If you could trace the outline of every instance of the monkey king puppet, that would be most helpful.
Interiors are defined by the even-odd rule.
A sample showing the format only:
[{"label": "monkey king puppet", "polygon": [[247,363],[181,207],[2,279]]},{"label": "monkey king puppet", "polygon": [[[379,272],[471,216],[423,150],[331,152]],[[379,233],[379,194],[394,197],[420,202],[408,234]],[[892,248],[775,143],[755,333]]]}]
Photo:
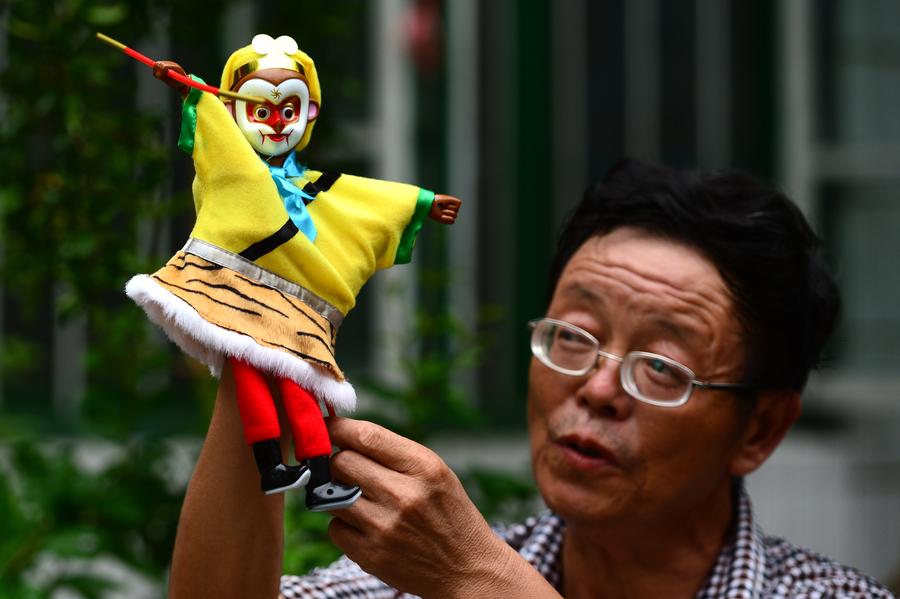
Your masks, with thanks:
[{"label": "monkey king puppet", "polygon": [[[193,156],[196,174],[192,187],[197,221],[186,244],[157,273],[133,276],[125,290],[183,351],[207,364],[214,376],[220,373],[226,359],[233,372],[245,440],[252,448],[264,493],[271,494],[306,485],[307,509],[321,511],[350,507],[362,493],[358,487],[332,483],[329,467],[331,445],[318,400],[323,401],[330,412],[353,410],[357,396],[335,361],[335,340],[341,322],[354,305],[358,292],[376,270],[409,261],[416,237],[426,217],[447,224],[454,223],[461,201],[413,186],[305,168],[295,154],[307,145],[323,102],[314,63],[290,37],[255,36],[251,44],[234,52],[224,66],[220,88],[267,99],[264,103],[219,99],[215,95],[166,80],[167,70],[185,73],[176,63],[158,62],[153,73],[185,94],[179,147]],[[293,436],[297,465],[284,465],[279,444],[281,433],[276,409],[266,378],[276,379]]]}]

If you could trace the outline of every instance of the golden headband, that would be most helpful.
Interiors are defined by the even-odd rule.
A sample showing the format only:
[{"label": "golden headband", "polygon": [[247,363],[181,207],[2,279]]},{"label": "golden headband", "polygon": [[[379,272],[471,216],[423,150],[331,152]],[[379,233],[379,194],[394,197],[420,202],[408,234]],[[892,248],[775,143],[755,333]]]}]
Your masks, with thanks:
[{"label": "golden headband", "polygon": [[300,74],[303,79],[306,80],[306,73],[304,67],[298,62],[293,60],[285,61],[279,60],[277,64],[260,64],[266,62],[275,62],[273,61],[265,61],[265,58],[252,60],[242,65],[233,71],[232,79],[233,83],[236,83],[248,75],[259,70],[266,68],[281,68],[294,71]]}]

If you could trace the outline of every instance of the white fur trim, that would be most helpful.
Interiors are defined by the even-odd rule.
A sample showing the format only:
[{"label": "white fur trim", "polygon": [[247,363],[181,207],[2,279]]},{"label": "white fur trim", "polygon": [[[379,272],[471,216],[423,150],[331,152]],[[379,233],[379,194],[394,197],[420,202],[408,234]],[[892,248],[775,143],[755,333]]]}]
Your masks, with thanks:
[{"label": "white fur trim", "polygon": [[341,382],[323,373],[303,360],[281,351],[264,347],[258,344],[249,336],[226,330],[206,321],[186,302],[164,288],[147,275],[141,274],[135,276],[126,284],[125,291],[130,298],[143,308],[150,320],[162,328],[170,339],[186,353],[207,365],[215,378],[220,376],[225,355],[232,356],[277,376],[291,379],[342,413],[352,411],[356,405],[356,395],[352,385],[345,381]]}]

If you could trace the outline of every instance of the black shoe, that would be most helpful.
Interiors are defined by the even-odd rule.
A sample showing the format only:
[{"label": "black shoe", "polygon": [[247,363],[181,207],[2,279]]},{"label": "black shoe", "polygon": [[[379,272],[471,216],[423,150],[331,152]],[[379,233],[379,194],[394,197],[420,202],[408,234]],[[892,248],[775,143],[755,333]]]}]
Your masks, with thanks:
[{"label": "black shoe", "polygon": [[261,474],[261,489],[267,495],[283,492],[288,490],[306,485],[310,476],[310,470],[305,466],[286,466],[283,464],[278,464],[277,466]]},{"label": "black shoe", "polygon": [[349,486],[337,484],[329,481],[321,484],[315,487],[308,487],[306,495],[305,502],[307,509],[314,512],[335,510],[350,507],[363,494],[358,486]]},{"label": "black shoe", "polygon": [[287,466],[283,464],[282,459],[281,449],[277,439],[269,439],[251,444],[255,461],[260,474],[262,491],[266,494],[272,494],[281,492],[307,484],[311,475],[310,469],[306,465],[296,466]]}]

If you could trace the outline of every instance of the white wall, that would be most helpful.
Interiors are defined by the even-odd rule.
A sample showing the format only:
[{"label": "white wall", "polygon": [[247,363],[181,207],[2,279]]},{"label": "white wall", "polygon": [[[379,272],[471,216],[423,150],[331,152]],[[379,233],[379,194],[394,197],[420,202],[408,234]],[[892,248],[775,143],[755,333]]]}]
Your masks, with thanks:
[{"label": "white wall", "polygon": [[842,563],[854,566],[882,581],[894,579],[900,572],[900,451],[861,439],[851,432],[830,436],[815,436],[798,431],[790,436],[759,472],[748,478],[748,486],[760,524],[767,533],[783,537],[795,544],[809,547]]}]

